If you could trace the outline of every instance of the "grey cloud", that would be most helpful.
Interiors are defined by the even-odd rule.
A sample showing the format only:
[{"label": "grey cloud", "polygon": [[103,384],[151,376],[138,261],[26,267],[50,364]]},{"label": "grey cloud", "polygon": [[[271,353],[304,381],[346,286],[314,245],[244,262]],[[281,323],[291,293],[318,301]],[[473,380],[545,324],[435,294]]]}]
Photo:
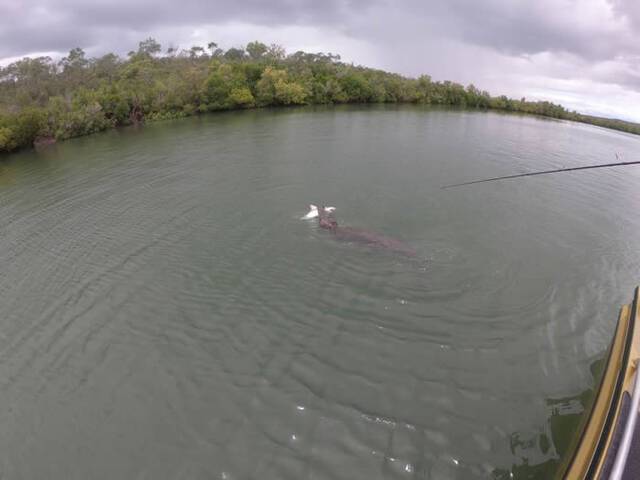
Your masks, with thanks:
[{"label": "grey cloud", "polygon": [[[124,54],[147,36],[153,36],[166,46],[177,43],[186,48],[198,42],[216,41],[229,48],[229,42],[246,42],[260,37],[255,32],[266,32],[269,39],[292,49],[300,45],[312,45],[341,54],[354,61],[407,74],[430,73],[436,78],[470,82],[491,90],[526,94],[526,78],[537,77],[536,91],[543,90],[545,77],[550,85],[556,81],[591,82],[615,86],[637,93],[640,89],[640,0],[242,0],[182,0],[178,1],[138,0],[0,0],[0,59],[39,52],[65,52],[78,45],[94,56],[111,51]],[[286,37],[292,30],[298,37]]]},{"label": "grey cloud", "polygon": [[[166,1],[132,0],[29,0],[19,3],[7,3],[0,13],[0,56],[13,56],[36,50],[67,49],[77,46],[90,47],[97,43],[108,43],[110,38],[99,38],[92,30],[127,33],[148,32],[168,27],[211,25],[238,22],[270,26],[296,25],[328,26],[334,29],[357,34],[371,40],[381,36],[403,36],[404,24],[384,24],[388,16],[405,17],[408,23],[421,23],[424,31],[436,31],[441,35],[516,55],[537,53],[545,51],[565,51],[598,60],[629,52],[640,53],[638,36],[604,26],[599,22],[585,25],[578,20],[594,2],[562,0],[521,1],[505,0],[436,0],[428,2],[417,0],[394,1],[390,0],[271,0],[225,0],[210,2],[199,0]],[[634,0],[611,0],[611,8],[617,15],[640,23],[640,4]],[[369,28],[373,22],[378,28]]]},{"label": "grey cloud", "polygon": [[465,18],[461,25],[464,39],[474,43],[490,46],[504,52],[516,54],[534,54],[547,51],[567,51],[583,56],[603,57],[608,54],[612,46],[611,41],[607,41],[603,48],[601,42],[586,41],[588,36],[597,36],[599,32],[586,32],[574,28],[570,20],[560,25],[550,17],[557,15],[557,11],[549,11],[546,16],[525,6],[505,9],[505,4],[498,2],[484,2],[481,7],[474,10],[467,16],[462,16],[467,4],[459,0],[450,3],[456,18]]},{"label": "grey cloud", "polygon": [[609,0],[615,12],[620,16],[627,19],[631,23],[637,28],[640,27],[640,3],[636,0]]},{"label": "grey cloud", "polygon": [[342,3],[337,0],[331,0],[324,2],[316,2],[309,0],[295,2],[284,0],[268,2],[257,0],[207,2],[196,0],[187,0],[161,3],[150,0],[144,0],[133,2],[117,2],[113,1],[85,2],[63,0],[58,3],[62,8],[72,12],[72,17],[77,20],[97,21],[100,25],[121,26],[145,29],[156,26],[193,24],[195,22],[215,24],[235,20],[251,23],[289,24],[301,21],[308,21],[320,23],[332,21],[340,10]]},{"label": "grey cloud", "polygon": [[19,8],[5,7],[0,16],[0,57],[24,54],[34,51],[45,51],[55,49],[67,50],[75,46],[90,47],[99,42],[106,43],[118,39],[100,38],[94,32],[104,30],[117,34],[146,33],[151,31],[186,26],[214,25],[235,22],[273,26],[297,24],[322,25],[335,24],[348,17],[352,12],[365,12],[368,4],[365,0],[353,1],[327,0],[320,2],[312,0],[293,1],[289,0],[276,0],[268,2],[257,0],[207,2],[198,0],[183,0],[179,2],[159,2],[151,0],[132,1],[118,0],[109,1],[57,0],[42,0],[23,2]]},{"label": "grey cloud", "polygon": [[[558,0],[539,0],[533,1],[511,0],[436,0],[428,2],[410,0],[402,3],[403,8],[397,9],[397,4],[379,2],[379,14],[384,18],[386,12],[400,11],[402,26],[395,25],[387,30],[390,36],[407,34],[405,25],[414,23],[418,26],[412,34],[428,31],[437,32],[441,37],[455,39],[474,45],[483,46],[512,55],[532,55],[543,52],[567,52],[591,60],[603,60],[624,54],[640,53],[640,29],[632,30],[622,28],[622,23],[616,22],[615,12],[618,18],[630,18],[637,14],[640,21],[640,3],[635,0],[616,0],[616,5],[609,4],[604,0],[596,11],[594,1]],[[374,37],[381,32],[366,31],[366,24],[359,34]],[[610,19],[602,17],[608,10],[612,14]],[[381,28],[386,29],[383,22]]]}]

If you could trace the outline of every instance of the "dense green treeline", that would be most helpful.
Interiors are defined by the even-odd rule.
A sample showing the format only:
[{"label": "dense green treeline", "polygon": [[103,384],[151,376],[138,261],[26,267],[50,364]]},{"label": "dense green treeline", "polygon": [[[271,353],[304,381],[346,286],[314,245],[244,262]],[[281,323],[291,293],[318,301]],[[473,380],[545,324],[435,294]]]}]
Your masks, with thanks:
[{"label": "dense green treeline", "polygon": [[281,46],[251,42],[244,48],[220,49],[213,41],[205,48],[197,46],[185,51],[171,48],[161,55],[161,47],[154,39],[146,39],[125,60],[113,54],[89,59],[81,48],[72,49],[67,56],[57,63],[47,57],[25,58],[0,69],[0,152],[92,133],[121,125],[186,116],[213,111],[269,106],[289,105],[357,103],[411,103],[454,106],[520,112],[579,121],[639,134],[640,124],[581,115],[549,102],[533,102],[490,96],[488,92],[448,81],[436,82],[426,75],[414,79],[378,70],[341,63],[339,57],[331,54],[298,52],[287,55]]}]

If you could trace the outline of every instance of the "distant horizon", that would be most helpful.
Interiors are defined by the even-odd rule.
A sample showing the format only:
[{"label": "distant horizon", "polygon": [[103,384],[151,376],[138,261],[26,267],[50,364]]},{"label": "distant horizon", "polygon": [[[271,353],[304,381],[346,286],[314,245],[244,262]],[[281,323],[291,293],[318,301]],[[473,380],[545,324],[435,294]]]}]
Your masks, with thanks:
[{"label": "distant horizon", "polygon": [[280,44],[289,51],[328,52],[341,54],[343,61],[413,77],[425,73],[438,80],[449,80],[512,97],[551,101],[582,113],[640,123],[640,3],[633,0],[541,0],[535,3],[506,0],[434,0],[428,4],[415,0],[393,4],[385,0],[331,0],[319,4],[311,0],[272,0],[268,2],[218,0],[207,5],[193,0],[178,2],[135,0],[87,3],[76,0],[8,0],[0,6],[0,64],[43,53],[59,59],[74,47],[82,47],[90,57],[111,51],[123,55],[142,38],[153,37],[165,47],[172,44],[186,48],[215,41],[224,49],[244,45],[253,40]]}]

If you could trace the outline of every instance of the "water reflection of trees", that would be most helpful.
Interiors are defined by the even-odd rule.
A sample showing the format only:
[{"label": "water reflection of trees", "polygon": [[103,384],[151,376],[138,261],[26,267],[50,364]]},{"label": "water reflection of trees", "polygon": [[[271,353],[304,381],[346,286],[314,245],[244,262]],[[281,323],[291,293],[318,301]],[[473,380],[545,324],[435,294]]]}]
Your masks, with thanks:
[{"label": "water reflection of trees", "polygon": [[[514,464],[509,468],[494,469],[493,478],[497,480],[525,479],[530,480],[547,480],[559,475],[575,448],[587,417],[584,413],[590,410],[594,397],[595,390],[591,388],[572,396],[546,399],[549,415],[545,431],[550,434],[542,433],[534,435],[522,435],[518,432],[512,433],[510,437],[510,446],[512,454],[519,459],[521,463]],[[594,386],[600,379],[604,369],[605,357],[604,355],[590,365],[590,370],[594,379]],[[547,457],[547,459],[536,463],[535,457]]]}]

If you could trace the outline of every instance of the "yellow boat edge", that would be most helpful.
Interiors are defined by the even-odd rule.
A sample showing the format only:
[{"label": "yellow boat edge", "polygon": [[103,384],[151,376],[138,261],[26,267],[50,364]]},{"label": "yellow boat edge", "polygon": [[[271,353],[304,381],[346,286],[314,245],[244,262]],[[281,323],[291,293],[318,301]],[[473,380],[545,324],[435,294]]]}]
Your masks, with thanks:
[{"label": "yellow boat edge", "polygon": [[624,429],[624,424],[619,425],[622,402],[625,393],[631,396],[637,366],[636,362],[640,357],[640,332],[638,314],[638,308],[640,289],[636,287],[632,303],[621,308],[614,336],[608,351],[605,367],[590,406],[589,412],[585,415],[576,435],[571,449],[572,455],[568,456],[556,475],[556,479],[572,480],[601,479],[604,472],[607,477],[611,470],[613,450],[612,443],[618,428]]}]

